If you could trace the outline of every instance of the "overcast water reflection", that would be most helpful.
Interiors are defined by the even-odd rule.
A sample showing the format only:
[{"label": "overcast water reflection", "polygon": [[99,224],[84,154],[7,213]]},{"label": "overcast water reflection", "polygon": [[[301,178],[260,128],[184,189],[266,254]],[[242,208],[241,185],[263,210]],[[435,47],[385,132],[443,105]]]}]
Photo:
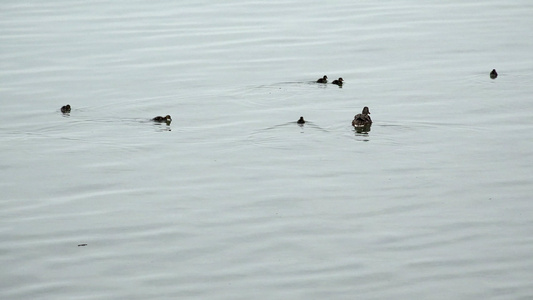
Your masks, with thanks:
[{"label": "overcast water reflection", "polygon": [[[533,110],[531,77],[533,68],[533,4],[529,1],[348,1],[328,2],[278,1],[188,2],[158,1],[73,2],[59,1],[3,1],[0,5],[0,174],[0,299],[511,299],[533,298],[533,201]],[[372,127],[352,127],[351,122],[365,105],[372,111]],[[172,122],[154,122],[153,117],[171,115]],[[342,88],[330,82],[342,76]],[[315,82],[327,74],[329,83]],[[496,68],[498,76],[491,80],[491,70]],[[71,111],[60,111],[68,103]]]}]

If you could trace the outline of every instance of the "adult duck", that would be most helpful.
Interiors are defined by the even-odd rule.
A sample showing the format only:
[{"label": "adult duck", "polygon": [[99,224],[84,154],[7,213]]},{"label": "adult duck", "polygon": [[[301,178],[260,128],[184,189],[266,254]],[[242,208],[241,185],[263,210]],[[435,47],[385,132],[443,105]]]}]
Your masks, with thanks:
[{"label": "adult duck", "polygon": [[370,114],[369,109],[369,108],[365,106],[363,109],[361,114],[359,114],[355,115],[354,119],[352,122],[352,126],[364,126],[371,125],[372,123],[372,121],[369,115]]},{"label": "adult duck", "polygon": [[299,120],[298,119],[297,124],[305,124],[306,121],[304,119],[302,115]]}]

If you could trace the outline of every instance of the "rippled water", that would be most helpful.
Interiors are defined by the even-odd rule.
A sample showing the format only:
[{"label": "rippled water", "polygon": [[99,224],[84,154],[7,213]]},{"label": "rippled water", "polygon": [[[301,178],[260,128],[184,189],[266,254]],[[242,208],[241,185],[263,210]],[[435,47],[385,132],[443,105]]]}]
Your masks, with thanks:
[{"label": "rippled water", "polygon": [[[533,4],[529,1],[345,1],[312,3],[297,1],[176,2],[172,1],[3,1],[0,5],[0,209],[0,299],[530,299],[533,295],[533,201],[533,125],[530,78],[533,70]],[[356,133],[350,121],[368,105],[374,122],[369,133]],[[313,83],[325,74],[331,79],[344,77],[344,87]],[[171,114],[172,124],[154,124],[150,117]],[[72,112],[64,116],[58,109],[69,102]],[[491,81],[489,71],[496,67],[499,77]],[[295,124],[300,115],[308,121],[304,126]]]}]

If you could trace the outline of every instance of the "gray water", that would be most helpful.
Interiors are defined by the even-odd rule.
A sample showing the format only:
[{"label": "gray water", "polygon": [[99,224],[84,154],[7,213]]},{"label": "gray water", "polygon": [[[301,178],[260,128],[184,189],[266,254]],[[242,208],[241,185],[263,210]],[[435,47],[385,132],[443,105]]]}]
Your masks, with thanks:
[{"label": "gray water", "polygon": [[[292,0],[266,1],[53,1],[2,1],[0,9],[0,299],[531,299],[533,295],[533,84],[533,1],[360,1],[312,2]],[[369,132],[356,132],[350,122],[367,105],[374,122]],[[325,74],[331,79],[344,77],[344,87],[313,83]],[[150,117],[171,114],[171,125],[151,123]],[[71,104],[71,114],[61,114],[60,106]],[[500,75],[493,81],[488,75],[494,67]],[[301,127],[295,122],[301,115],[309,122]]]}]

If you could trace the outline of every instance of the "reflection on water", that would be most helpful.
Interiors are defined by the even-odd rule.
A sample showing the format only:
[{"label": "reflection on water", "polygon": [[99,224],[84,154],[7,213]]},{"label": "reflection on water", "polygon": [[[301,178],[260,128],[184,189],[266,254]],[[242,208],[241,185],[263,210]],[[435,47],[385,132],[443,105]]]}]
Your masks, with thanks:
[{"label": "reflection on water", "polygon": [[358,125],[354,126],[355,132],[359,134],[368,134],[370,132],[372,124],[368,124],[364,125]]}]

